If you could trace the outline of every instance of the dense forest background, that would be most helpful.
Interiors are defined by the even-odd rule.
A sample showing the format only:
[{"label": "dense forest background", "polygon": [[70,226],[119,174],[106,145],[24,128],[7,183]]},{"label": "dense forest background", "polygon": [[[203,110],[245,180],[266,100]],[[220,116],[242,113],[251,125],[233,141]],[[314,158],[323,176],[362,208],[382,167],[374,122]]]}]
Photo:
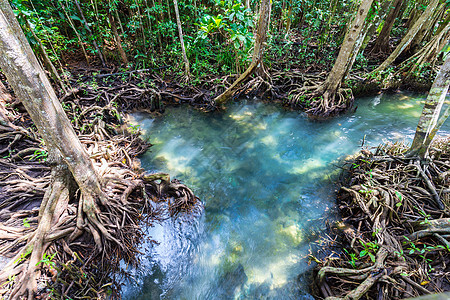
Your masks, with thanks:
[{"label": "dense forest background", "polygon": [[[256,31],[260,1],[165,1],[161,0],[59,1],[16,0],[11,2],[22,27],[33,48],[46,68],[62,86],[69,84],[71,73],[67,72],[68,68],[120,65],[118,72],[133,69],[149,69],[163,76],[192,75],[189,81],[180,81],[194,85],[203,85],[209,80],[218,87],[227,86],[226,76],[237,76],[243,72],[251,61]],[[383,87],[397,88],[401,85],[420,90],[427,90],[448,47],[450,1],[405,0],[381,1],[361,1],[370,8],[357,33],[357,43],[353,47],[352,56],[345,57],[352,72],[359,74],[355,77],[344,76],[346,86],[353,87],[360,78],[373,79]],[[275,87],[274,94],[282,94],[291,105],[307,107],[313,99],[298,97],[299,91],[293,85],[300,73],[317,73],[330,71],[335,63],[339,50],[360,6],[358,1],[316,0],[300,1],[273,1],[263,60],[265,67],[271,74],[265,90]]]}]

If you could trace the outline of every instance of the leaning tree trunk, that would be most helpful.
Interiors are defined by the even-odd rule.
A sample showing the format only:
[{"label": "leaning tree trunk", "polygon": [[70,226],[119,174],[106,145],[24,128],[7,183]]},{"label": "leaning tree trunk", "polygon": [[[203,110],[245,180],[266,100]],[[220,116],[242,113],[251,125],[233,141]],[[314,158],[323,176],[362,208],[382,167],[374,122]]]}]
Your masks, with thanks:
[{"label": "leaning tree trunk", "polygon": [[381,6],[379,7],[378,12],[375,16],[370,22],[366,22],[365,26],[367,27],[367,33],[366,33],[364,41],[360,49],[360,52],[363,53],[368,45],[374,34],[379,27],[383,20],[385,19],[388,12],[389,7],[391,6],[392,2],[391,0],[385,0],[380,3]]},{"label": "leaning tree trunk", "polygon": [[424,12],[407,33],[396,48],[388,58],[375,70],[371,73],[378,73],[384,71],[390,64],[394,62],[397,57],[408,47],[414,38],[428,18],[432,15],[439,3],[439,0],[432,0],[430,4],[429,4]]},{"label": "leaning tree trunk", "polygon": [[375,42],[374,46],[371,53],[388,53],[390,49],[389,44],[390,33],[395,22],[395,21],[399,14],[403,5],[403,0],[395,0],[393,4],[393,8],[389,12],[388,16],[386,18],[385,22],[379,35]]},{"label": "leaning tree trunk", "polygon": [[189,61],[187,57],[184,41],[182,29],[182,27],[179,14],[178,4],[177,0],[173,0],[177,23],[179,36],[181,45],[182,52],[185,68],[185,75],[188,80],[190,77],[190,70]]},{"label": "leaning tree trunk", "polygon": [[431,143],[437,131],[448,116],[449,110],[447,110],[439,120],[440,113],[448,91],[450,83],[450,55],[449,55],[440,70],[432,86],[428,95],[418,124],[413,142],[408,152],[408,156],[418,156],[422,159],[426,156]]},{"label": "leaning tree trunk", "polygon": [[[52,159],[58,169],[58,176],[62,176],[64,169],[73,176],[81,192],[81,199],[83,199],[83,211],[97,228],[101,232],[108,232],[96,215],[98,211],[97,200],[103,201],[104,197],[100,181],[92,163],[71,125],[49,82],[37,60],[21,29],[7,0],[0,0],[0,67],[6,76],[16,95],[21,101],[27,110],[42,137]],[[23,271],[17,289],[12,293],[16,298],[25,295],[32,297],[36,287],[36,280],[39,273],[37,266],[42,258],[45,250],[44,242],[49,226],[48,222],[52,212],[58,204],[58,199],[66,188],[60,184],[60,186],[52,186],[43,201],[39,217],[41,222],[33,238],[28,244],[28,248],[32,250],[30,261]],[[55,180],[61,183],[61,178]]]},{"label": "leaning tree trunk", "polygon": [[408,48],[410,53],[416,53],[420,48],[423,41],[426,41],[426,37],[429,36],[429,33],[434,33],[435,26],[436,24],[439,20],[446,9],[446,4],[442,3],[435,11],[434,14],[427,19],[412,41],[411,42]]},{"label": "leaning tree trunk", "polygon": [[320,114],[327,115],[334,105],[335,96],[345,76],[351,68],[355,58],[365,38],[365,34],[361,34],[364,30],[364,23],[374,0],[363,0],[360,5],[342,45],[337,59],[331,71],[326,80],[319,89],[318,93],[323,95],[318,106],[313,108],[309,113],[316,114]]},{"label": "leaning tree trunk", "polygon": [[268,27],[270,23],[271,7],[271,0],[261,0],[260,11],[257,32],[255,36],[254,51],[253,50],[252,60],[250,65],[247,69],[228,89],[214,99],[215,103],[219,106],[223,106],[232,96],[238,86],[250,76],[254,73],[257,67],[263,67],[263,62],[264,44],[267,38]]},{"label": "leaning tree trunk", "polygon": [[122,46],[120,35],[118,34],[116,22],[115,23],[114,16],[110,13],[112,12],[108,12],[108,16],[113,34],[117,47],[119,53],[123,62],[127,67],[128,63],[128,60],[125,52]]}]

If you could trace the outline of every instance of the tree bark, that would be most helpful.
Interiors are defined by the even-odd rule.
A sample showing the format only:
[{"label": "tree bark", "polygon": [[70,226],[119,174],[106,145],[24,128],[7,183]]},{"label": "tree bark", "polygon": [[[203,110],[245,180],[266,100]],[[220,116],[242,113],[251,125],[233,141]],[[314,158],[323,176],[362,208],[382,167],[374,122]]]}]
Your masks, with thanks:
[{"label": "tree bark", "polygon": [[264,44],[267,38],[268,27],[270,23],[271,7],[271,0],[261,0],[260,11],[257,31],[255,37],[254,49],[250,66],[246,70],[228,89],[214,99],[215,103],[219,106],[223,106],[231,97],[235,91],[239,84],[246,80],[256,69],[258,67],[263,68],[263,62]]},{"label": "tree bark", "polygon": [[93,189],[99,191],[100,184],[93,166],[70,123],[51,85],[33,53],[7,1],[1,0],[0,38],[0,65],[10,84],[30,115],[50,151],[56,150],[70,169],[80,186],[93,186]]},{"label": "tree bark", "polygon": [[439,3],[439,0],[432,0],[424,12],[407,33],[400,43],[392,53],[377,69],[372,72],[377,73],[385,70],[390,64],[394,62],[397,57],[402,53],[411,42],[415,36],[422,27],[426,20],[430,17],[437,7]]},{"label": "tree bark", "polygon": [[399,14],[403,5],[403,0],[395,0],[393,4],[393,8],[389,12],[388,16],[386,18],[385,22],[379,35],[375,42],[372,53],[388,53],[390,49],[389,44],[390,33],[395,22],[395,21]]},{"label": "tree bark", "polygon": [[114,36],[118,51],[124,64],[127,65],[128,65],[128,60],[125,52],[122,46],[121,39],[118,33],[116,23],[113,16],[110,12],[108,12],[108,16],[111,26],[112,31]]},{"label": "tree bark", "polygon": [[[101,188],[101,183],[96,171],[87,153],[83,147],[71,125],[50,83],[32,51],[21,29],[7,0],[0,0],[0,66],[13,90],[25,107],[42,137],[56,168],[64,168],[68,169],[79,187],[83,201],[83,210],[100,230],[106,229],[92,212],[99,210],[95,200],[104,201],[105,197]],[[27,293],[30,299],[35,289],[37,272],[36,264],[29,263],[23,277],[19,281],[21,288],[17,291],[17,298]],[[42,259],[43,251],[42,243],[47,233],[48,223],[38,224],[35,237],[29,244],[33,249],[31,259]],[[57,203],[51,203],[44,198],[41,211],[51,211]],[[53,186],[49,196],[57,202],[58,200],[57,194],[51,197],[54,188],[57,193],[62,192],[62,188]],[[41,220],[47,222],[50,215],[40,216]]]},{"label": "tree bark", "polygon": [[364,39],[365,35],[360,33],[364,30],[364,24],[368,13],[374,0],[363,0],[360,5],[348,32],[341,47],[340,51],[332,70],[320,90],[323,95],[325,111],[329,106],[329,101],[333,101],[335,95],[345,76],[351,68]]},{"label": "tree bark", "polygon": [[431,88],[426,100],[416,131],[414,139],[408,153],[409,156],[418,156],[423,159],[427,155],[429,147],[437,131],[448,116],[448,109],[439,121],[439,116],[449,88],[450,82],[450,57],[449,55],[441,68]]},{"label": "tree bark", "polygon": [[187,57],[184,41],[183,35],[178,6],[178,4],[177,0],[173,0],[177,23],[179,36],[181,45],[182,52],[185,68],[185,75],[189,80],[190,76],[190,70],[189,61]]}]

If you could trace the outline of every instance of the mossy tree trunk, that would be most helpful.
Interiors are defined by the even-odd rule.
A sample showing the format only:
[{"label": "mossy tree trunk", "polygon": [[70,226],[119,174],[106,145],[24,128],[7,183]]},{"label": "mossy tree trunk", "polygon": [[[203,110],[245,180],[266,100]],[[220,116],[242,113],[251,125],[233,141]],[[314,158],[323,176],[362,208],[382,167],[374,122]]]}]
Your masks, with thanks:
[{"label": "mossy tree trunk", "polygon": [[450,55],[449,55],[440,70],[432,86],[428,95],[418,124],[413,142],[408,152],[408,156],[418,156],[422,159],[426,156],[431,143],[438,130],[448,116],[449,112],[448,107],[444,114],[439,118],[450,84]]},{"label": "mossy tree trunk", "polygon": [[247,69],[228,89],[214,99],[215,103],[219,106],[223,106],[232,96],[238,86],[250,76],[254,73],[257,67],[263,68],[263,61],[264,45],[267,38],[267,33],[269,28],[271,11],[271,0],[261,0],[260,11],[257,30],[255,37],[254,49],[250,66]]},{"label": "mossy tree trunk", "polygon": [[365,33],[361,34],[365,31],[364,23],[374,0],[363,0],[360,5],[345,37],[338,56],[334,65],[325,82],[321,86],[318,93],[323,96],[317,109],[313,109],[313,114],[327,114],[332,107],[337,92],[345,76],[350,70],[365,37]]}]

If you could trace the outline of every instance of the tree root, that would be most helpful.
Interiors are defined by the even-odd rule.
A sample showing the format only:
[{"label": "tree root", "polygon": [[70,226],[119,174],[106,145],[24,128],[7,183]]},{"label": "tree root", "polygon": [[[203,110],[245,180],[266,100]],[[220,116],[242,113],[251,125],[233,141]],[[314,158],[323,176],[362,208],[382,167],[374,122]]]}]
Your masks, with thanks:
[{"label": "tree root", "polygon": [[[360,157],[353,161],[349,170],[350,180],[341,189],[339,193],[340,208],[347,226],[353,226],[359,229],[351,234],[340,235],[345,248],[338,258],[317,260],[322,264],[316,276],[316,295],[328,299],[359,299],[363,297],[370,299],[398,299],[447,290],[450,285],[445,276],[450,275],[445,267],[450,261],[450,221],[450,216],[447,209],[450,199],[448,194],[437,192],[444,190],[448,182],[439,180],[439,174],[449,171],[444,161],[450,160],[449,139],[445,141],[436,141],[431,155],[434,159],[425,165],[417,164],[414,158],[403,157],[407,147],[401,144],[387,144],[379,146],[374,154],[363,152]],[[328,238],[329,248],[336,239]],[[434,193],[438,193],[440,202],[436,201]]]},{"label": "tree root", "polygon": [[1,125],[0,136],[8,147],[2,153],[12,153],[9,158],[0,160],[0,255],[12,258],[0,273],[0,297],[15,299],[24,297],[31,299],[38,294],[46,294],[46,288],[41,282],[51,282],[53,293],[65,298],[75,295],[85,298],[98,298],[110,291],[116,296],[119,286],[111,284],[120,270],[120,262],[135,266],[139,263],[137,246],[144,237],[143,226],[162,219],[162,213],[154,209],[150,201],[160,198],[168,200],[171,216],[183,211],[191,211],[194,207],[201,207],[201,202],[188,187],[168,177],[160,177],[161,185],[141,174],[142,170],[136,157],[150,146],[139,138],[139,132],[125,130],[119,133],[115,124],[122,122],[122,118],[111,99],[133,97],[141,100],[149,95],[159,97],[152,88],[142,89],[136,86],[123,92],[116,98],[105,92],[99,102],[108,102],[104,106],[97,104],[98,98],[89,101],[85,99],[72,100],[79,95],[75,92],[66,95],[66,111],[73,119],[73,124],[99,175],[103,180],[102,195],[94,195],[87,189],[78,187],[69,172],[43,160],[31,161],[27,158],[36,151],[45,151],[36,139],[20,135],[21,129]]},{"label": "tree root", "polygon": [[142,179],[147,183],[151,184],[159,196],[165,198],[169,197],[173,198],[169,200],[169,209],[172,215],[176,215],[181,212],[185,212],[189,211],[196,206],[197,203],[200,203],[199,198],[195,196],[191,189],[189,189],[186,185],[182,184],[177,180],[175,179],[171,181],[169,174],[165,173],[159,173],[155,174],[143,174]]},{"label": "tree root", "polygon": [[352,90],[348,88],[339,88],[335,93],[325,90],[324,83],[325,79],[322,73],[315,75],[302,75],[301,82],[303,83],[297,84],[297,88],[292,89],[289,93],[288,100],[284,103],[290,106],[304,109],[309,116],[314,117],[329,117],[346,111],[352,107],[354,98],[353,95]]}]

